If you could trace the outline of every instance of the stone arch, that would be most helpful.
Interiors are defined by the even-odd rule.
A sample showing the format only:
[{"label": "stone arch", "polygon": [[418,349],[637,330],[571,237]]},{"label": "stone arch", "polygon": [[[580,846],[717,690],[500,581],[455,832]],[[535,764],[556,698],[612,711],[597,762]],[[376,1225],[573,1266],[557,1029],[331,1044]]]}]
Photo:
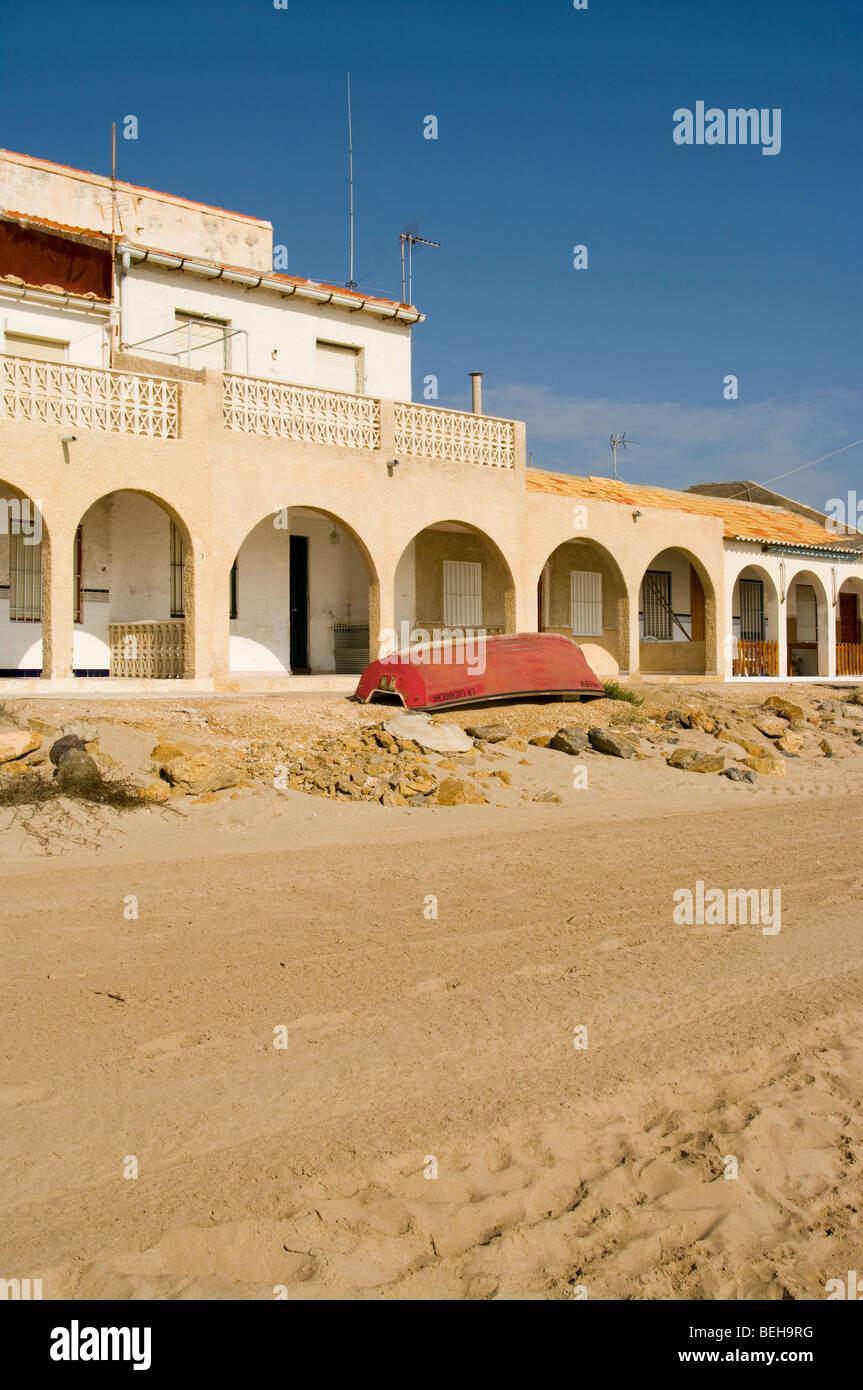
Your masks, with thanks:
[{"label": "stone arch", "polygon": [[[623,571],[611,551],[593,538],[576,534],[560,542],[548,556],[538,576],[538,631],[568,635],[583,651],[592,668],[600,677],[611,677],[630,669],[630,595]],[[573,587],[572,573],[597,576]],[[573,623],[586,629],[582,632],[574,631]]]},{"label": "stone arch", "polygon": [[[516,587],[512,569],[503,551],[494,539],[480,527],[455,517],[427,524],[416,533],[403,549],[395,570],[394,614],[395,618],[395,644],[400,648],[409,644],[411,632],[433,632],[447,627],[510,633],[516,631]],[[445,580],[447,561],[479,567],[479,571],[466,572],[463,580]],[[463,582],[470,588],[478,576],[479,592],[457,596],[452,589],[445,591],[446,582]]]},{"label": "stone arch", "polygon": [[[766,567],[751,559],[743,559],[733,576],[730,589],[729,628],[727,634],[726,671],[736,676],[779,676],[779,653],[784,644],[780,630],[781,601],[777,579]],[[746,584],[760,584],[760,594],[753,590],[746,592]]]},{"label": "stone arch", "polygon": [[9,678],[41,675],[43,668],[48,606],[51,556],[51,540],[39,499],[35,499],[25,490],[2,477],[0,481],[0,676]]},{"label": "stone arch", "polygon": [[704,674],[716,672],[718,668],[718,608],[716,587],[704,562],[693,552],[682,546],[670,546],[657,553],[643,571],[639,585],[639,666],[642,674]]},{"label": "stone arch", "polygon": [[248,529],[236,550],[229,574],[230,620],[230,671],[288,675],[294,670],[356,674],[367,664],[380,627],[380,578],[371,550],[359,532],[336,511],[318,504],[298,502],[273,508]]},{"label": "stone arch", "polygon": [[[786,621],[789,676],[829,676],[829,623],[831,619],[831,604],[824,581],[818,573],[801,565],[790,574],[786,581]],[[814,605],[810,596],[805,590],[812,590],[814,594]]]},{"label": "stone arch", "polygon": [[143,488],[118,486],[92,499],[82,513],[76,527],[71,558],[74,580],[73,669],[76,675],[122,674],[141,678],[194,676],[195,657],[196,593],[195,548],[191,531],[182,514],[162,496]]}]

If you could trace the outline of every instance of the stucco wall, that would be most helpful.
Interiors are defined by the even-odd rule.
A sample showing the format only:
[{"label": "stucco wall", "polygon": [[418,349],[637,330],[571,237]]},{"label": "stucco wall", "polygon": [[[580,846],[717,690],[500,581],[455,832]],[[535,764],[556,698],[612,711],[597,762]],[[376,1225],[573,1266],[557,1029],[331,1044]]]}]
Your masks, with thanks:
[{"label": "stucco wall", "polygon": [[[336,308],[327,309],[270,292],[210,282],[195,277],[136,265],[123,278],[124,315],[121,330],[123,344],[143,344],[133,349],[137,355],[187,365],[186,356],[168,356],[183,347],[182,335],[145,344],[146,339],[175,330],[175,311],[204,315],[229,321],[231,330],[241,330],[228,341],[228,369],[246,375],[305,385],[319,385],[316,346],[318,339],[356,348],[361,352],[360,394],[407,400],[411,399],[411,343],[409,326],[376,319],[369,315]],[[191,366],[200,366],[200,355],[192,351]]]},{"label": "stucco wall", "polygon": [[[137,244],[264,271],[272,270],[272,227],[268,221],[194,203],[180,197],[137,187],[118,179],[115,225],[129,240]],[[0,154],[0,179],[3,207],[83,229],[110,232],[112,228],[111,179],[90,172],[79,171],[4,150]]]},{"label": "stucco wall", "polygon": [[506,628],[505,594],[509,581],[502,558],[481,537],[469,531],[424,530],[415,539],[415,567],[416,623],[424,627],[444,625],[443,562],[447,560],[479,562],[482,566],[482,625],[487,628]]},{"label": "stucco wall", "polygon": [[[572,541],[558,548],[551,557],[543,573],[541,629],[576,638],[579,646],[587,644],[607,652],[619,667],[621,652],[621,631],[625,631],[627,619],[626,594],[608,559],[598,550],[585,542]],[[602,634],[573,634],[571,624],[571,571],[598,573],[602,576]]]}]

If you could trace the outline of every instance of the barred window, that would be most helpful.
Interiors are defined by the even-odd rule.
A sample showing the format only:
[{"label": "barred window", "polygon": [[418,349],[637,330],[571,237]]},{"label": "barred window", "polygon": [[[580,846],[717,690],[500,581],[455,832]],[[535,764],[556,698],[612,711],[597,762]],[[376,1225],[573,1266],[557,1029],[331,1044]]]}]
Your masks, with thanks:
[{"label": "barred window", "polygon": [[42,597],[41,587],[42,553],[41,543],[32,544],[30,538],[10,529],[9,542],[10,568],[10,596],[9,619],[15,622],[40,622]]},{"label": "barred window", "polygon": [[170,524],[170,617],[175,618],[181,618],[185,617],[183,580],[184,574],[184,543],[182,533],[174,522]]},{"label": "barred window", "polygon": [[673,638],[671,600],[671,572],[648,570],[645,574],[642,586],[643,638],[668,641]]},{"label": "barred window", "polygon": [[83,623],[83,545],[82,528],[80,525],[76,531],[74,546],[74,610],[73,621],[78,624]]}]

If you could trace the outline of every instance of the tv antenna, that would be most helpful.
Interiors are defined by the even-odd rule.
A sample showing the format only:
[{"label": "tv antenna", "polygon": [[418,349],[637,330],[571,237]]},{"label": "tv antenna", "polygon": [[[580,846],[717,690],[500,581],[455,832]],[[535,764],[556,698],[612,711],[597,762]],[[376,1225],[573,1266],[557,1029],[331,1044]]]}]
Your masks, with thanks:
[{"label": "tv antenna", "polygon": [[[437,248],[442,244],[419,236],[419,224],[415,221],[400,233],[402,277],[402,303],[412,304],[412,253],[414,245],[423,245]],[[406,282],[406,262],[405,249],[407,245],[407,285]]]},{"label": "tv antenna", "polygon": [[610,445],[613,456],[613,476],[616,481],[618,479],[617,462],[617,447],[625,448],[630,445],[634,445],[639,442],[627,439],[625,430],[622,434],[613,434],[610,438]]},{"label": "tv antenna", "polygon": [[350,235],[350,259],[348,288],[356,288],[356,283],[354,276],[354,201],[352,133],[350,73],[347,73],[347,104],[349,155],[349,213]]}]

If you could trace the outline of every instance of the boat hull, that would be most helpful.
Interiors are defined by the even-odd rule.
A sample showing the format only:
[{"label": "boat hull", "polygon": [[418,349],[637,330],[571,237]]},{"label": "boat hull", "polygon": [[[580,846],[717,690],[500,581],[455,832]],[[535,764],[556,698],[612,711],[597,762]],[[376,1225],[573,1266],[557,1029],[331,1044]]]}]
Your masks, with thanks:
[{"label": "boat hull", "polygon": [[369,663],[360,678],[355,697],[366,703],[375,698],[399,700],[406,708],[429,710],[476,703],[544,697],[571,698],[595,698],[604,695],[603,686],[574,642],[563,636],[551,634],[515,634],[431,643]]}]

